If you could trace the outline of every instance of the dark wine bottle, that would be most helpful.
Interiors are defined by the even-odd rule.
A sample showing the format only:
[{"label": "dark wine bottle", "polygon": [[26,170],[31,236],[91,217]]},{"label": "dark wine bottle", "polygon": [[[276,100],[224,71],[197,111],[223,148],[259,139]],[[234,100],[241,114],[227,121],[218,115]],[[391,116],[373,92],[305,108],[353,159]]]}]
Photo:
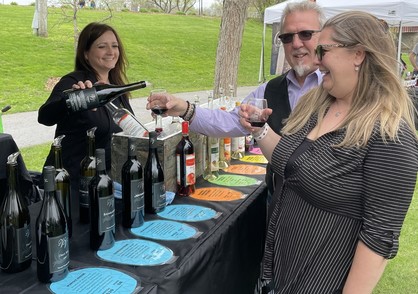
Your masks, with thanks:
[{"label": "dark wine bottle", "polygon": [[122,200],[123,204],[122,223],[125,228],[133,228],[140,227],[144,222],[144,199],[143,180],[142,167],[136,156],[136,147],[133,138],[129,137],[128,140],[128,159],[124,164],[121,171],[122,185]]},{"label": "dark wine bottle", "polygon": [[7,171],[8,191],[3,201],[0,212],[0,266],[2,271],[9,273],[16,273],[24,270],[31,265],[32,257],[32,243],[29,211],[25,199],[21,193],[19,183],[17,158],[21,152],[17,152],[9,155],[7,162]]},{"label": "dark wine bottle", "polygon": [[90,88],[76,90],[70,89],[64,91],[66,101],[66,105],[69,112],[75,112],[82,111],[95,108],[102,106],[120,96],[128,92],[139,89],[144,88],[150,85],[147,81],[141,81],[139,82],[133,83],[125,85],[97,84]]},{"label": "dark wine bottle", "polygon": [[182,138],[176,147],[176,156],[177,178],[177,189],[176,196],[190,196],[195,190],[195,155],[193,143],[189,140],[189,125],[187,121],[182,121]]},{"label": "dark wine bottle", "polygon": [[64,212],[56,197],[55,168],[52,166],[45,166],[43,171],[44,177],[44,196],[42,206],[38,217],[36,221],[36,238],[37,260],[37,274],[39,281],[46,283],[55,282],[63,279],[68,275],[69,259],[69,246],[68,229]]},{"label": "dark wine bottle", "polygon": [[164,210],[166,205],[166,199],[164,179],[164,175],[163,170],[159,161],[157,149],[157,138],[158,134],[153,131],[149,133],[149,152],[147,160],[144,171],[144,186],[145,208],[145,213],[155,214],[159,212]]},{"label": "dark wine bottle", "polygon": [[64,139],[65,135],[61,135],[55,138],[51,148],[54,155],[54,165],[56,172],[55,178],[56,184],[56,192],[57,198],[63,209],[67,219],[68,233],[68,237],[71,238],[72,234],[72,228],[71,205],[71,195],[70,180],[70,176],[67,170],[63,167],[62,154],[62,148],[61,141]]},{"label": "dark wine bottle", "polygon": [[89,223],[90,216],[89,207],[90,200],[89,197],[89,183],[91,179],[95,176],[96,172],[95,149],[95,133],[97,126],[87,130],[87,151],[86,155],[82,160],[80,164],[80,172],[79,195],[79,214],[80,222],[85,223]]},{"label": "dark wine bottle", "polygon": [[96,159],[96,174],[92,179],[89,184],[90,208],[90,247],[94,250],[103,250],[111,248],[114,244],[115,240],[115,202],[114,197],[113,182],[107,174],[106,172],[105,159],[105,149],[96,149],[95,155]]}]

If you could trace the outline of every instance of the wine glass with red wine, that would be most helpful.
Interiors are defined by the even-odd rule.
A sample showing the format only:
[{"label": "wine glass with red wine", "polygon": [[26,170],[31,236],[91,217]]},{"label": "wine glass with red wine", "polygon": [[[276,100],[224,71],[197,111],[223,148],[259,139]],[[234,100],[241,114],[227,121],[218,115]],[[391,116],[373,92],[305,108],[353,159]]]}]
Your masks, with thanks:
[{"label": "wine glass with red wine", "polygon": [[[161,115],[165,113],[167,110],[167,109],[166,105],[157,105],[159,104],[155,105],[151,108],[152,112],[156,115],[155,118],[155,131],[160,134],[163,130],[162,123],[162,117]],[[155,90],[151,90],[150,96],[163,93],[167,93],[165,89],[153,89]]]},{"label": "wine glass with red wine", "polygon": [[262,98],[250,98],[247,103],[247,104],[252,106],[250,109],[249,123],[250,121],[251,126],[258,127],[262,127],[266,123],[267,117],[263,115],[263,110],[267,108],[267,100]]}]

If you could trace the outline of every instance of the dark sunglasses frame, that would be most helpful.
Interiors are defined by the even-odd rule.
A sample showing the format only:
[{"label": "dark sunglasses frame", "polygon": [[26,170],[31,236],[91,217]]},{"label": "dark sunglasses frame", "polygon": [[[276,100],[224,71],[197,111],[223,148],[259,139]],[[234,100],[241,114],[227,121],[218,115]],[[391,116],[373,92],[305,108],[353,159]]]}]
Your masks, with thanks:
[{"label": "dark sunglasses frame", "polygon": [[319,30],[304,30],[294,33],[285,33],[278,36],[278,37],[284,45],[292,42],[295,34],[296,35],[297,34],[300,40],[303,41],[307,41],[311,40],[313,34],[319,32],[321,31]]},{"label": "dark sunglasses frame", "polygon": [[315,48],[315,53],[319,61],[322,61],[323,57],[327,51],[328,50],[324,50],[324,48],[341,47],[346,47],[350,45],[342,44],[324,44],[322,45],[317,45],[316,50]]}]

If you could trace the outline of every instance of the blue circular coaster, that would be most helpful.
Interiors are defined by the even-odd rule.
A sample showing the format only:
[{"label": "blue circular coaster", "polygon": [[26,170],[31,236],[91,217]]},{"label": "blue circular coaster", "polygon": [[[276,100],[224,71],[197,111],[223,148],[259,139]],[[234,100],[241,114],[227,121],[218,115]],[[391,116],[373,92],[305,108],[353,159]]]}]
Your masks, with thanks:
[{"label": "blue circular coaster", "polygon": [[127,240],[116,241],[115,244],[111,249],[97,251],[98,257],[107,261],[117,263],[138,266],[146,266],[161,265],[166,263],[170,263],[170,261],[173,257],[173,251],[167,247],[151,241],[136,239],[131,239]]},{"label": "blue circular coaster", "polygon": [[210,220],[208,219],[216,218],[218,215],[216,211],[210,208],[205,207],[196,205],[169,205],[163,211],[158,213],[159,216],[168,219],[178,221],[196,222],[201,221]]},{"label": "blue circular coaster", "polygon": [[131,232],[135,235],[142,237],[153,239],[161,240],[176,241],[188,239],[199,236],[197,229],[189,225],[174,221],[164,220],[155,220],[153,221],[146,221],[141,227],[131,229]]},{"label": "blue circular coaster", "polygon": [[122,272],[113,269],[103,268],[84,268],[70,271],[66,278],[60,281],[51,283],[49,287],[53,293],[62,294],[66,294],[75,293],[79,294],[98,293],[133,293],[138,285],[139,287],[137,280],[130,276]]}]

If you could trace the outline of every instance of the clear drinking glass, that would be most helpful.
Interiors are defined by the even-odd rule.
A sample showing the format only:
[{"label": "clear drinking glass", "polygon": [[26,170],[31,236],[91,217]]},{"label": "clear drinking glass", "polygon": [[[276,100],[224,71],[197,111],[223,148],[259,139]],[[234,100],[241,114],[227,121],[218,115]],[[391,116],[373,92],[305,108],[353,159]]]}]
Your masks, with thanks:
[{"label": "clear drinking glass", "polygon": [[[155,119],[155,131],[160,134],[163,130],[162,120],[162,116],[161,115],[165,113],[167,110],[166,106],[164,105],[154,105],[151,109],[154,114],[156,114]],[[163,93],[167,93],[165,89],[155,89],[150,91],[150,96]]]},{"label": "clear drinking glass", "polygon": [[267,108],[267,100],[262,98],[250,98],[247,103],[247,104],[253,106],[248,109],[249,113],[250,111],[249,121],[251,125],[251,126],[258,127],[263,127],[266,122],[267,118],[263,114],[263,109]]}]

